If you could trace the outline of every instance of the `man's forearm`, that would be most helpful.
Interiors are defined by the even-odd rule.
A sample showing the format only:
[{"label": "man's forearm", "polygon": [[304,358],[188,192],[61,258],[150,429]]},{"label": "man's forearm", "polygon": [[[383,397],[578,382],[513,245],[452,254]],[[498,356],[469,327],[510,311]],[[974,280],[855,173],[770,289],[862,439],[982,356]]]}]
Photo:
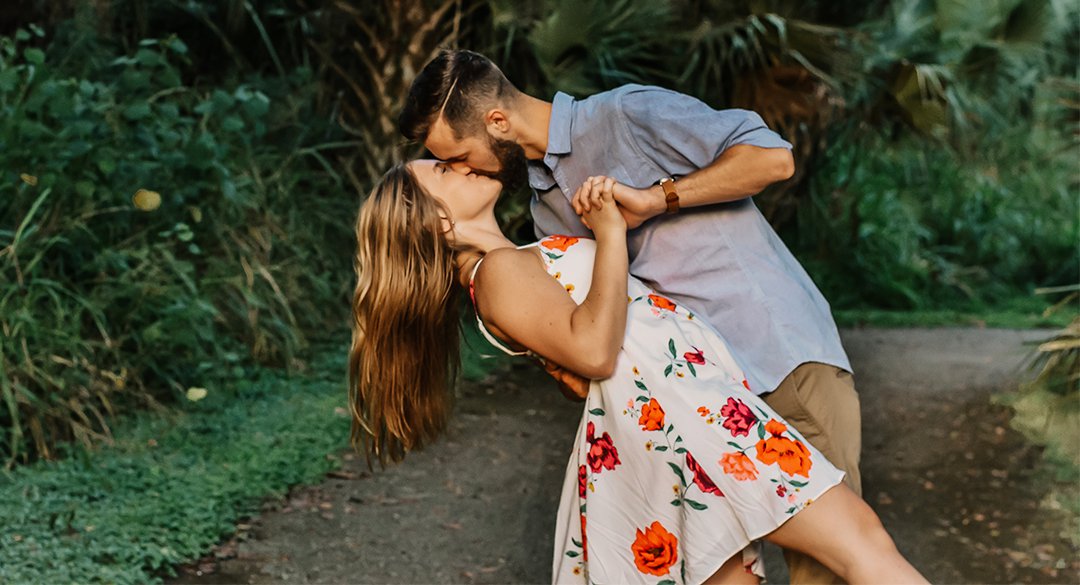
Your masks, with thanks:
[{"label": "man's forearm", "polygon": [[[736,145],[727,149],[711,164],[688,175],[678,178],[676,184],[681,208],[707,205],[736,200],[755,195],[773,183],[790,178],[794,172],[794,162],[790,151],[785,148],[763,148],[746,145]],[[649,189],[654,203],[655,215],[662,214],[666,208],[664,192],[661,187],[655,186]]]},{"label": "man's forearm", "polygon": [[681,207],[706,205],[739,199],[755,195],[773,183],[790,178],[794,172],[793,156],[787,148],[762,148],[745,145],[737,145],[727,149],[710,165],[678,180],[677,185]]}]

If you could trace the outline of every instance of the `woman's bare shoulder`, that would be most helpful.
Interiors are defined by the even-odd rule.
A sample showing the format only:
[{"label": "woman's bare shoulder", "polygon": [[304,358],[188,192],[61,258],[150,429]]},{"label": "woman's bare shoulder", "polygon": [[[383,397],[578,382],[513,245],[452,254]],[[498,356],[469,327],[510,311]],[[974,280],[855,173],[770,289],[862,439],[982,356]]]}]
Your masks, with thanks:
[{"label": "woman's bare shoulder", "polygon": [[542,260],[534,247],[529,248],[502,248],[490,251],[484,257],[481,265],[477,270],[476,281],[491,282],[512,282],[523,276],[533,276],[547,274]]},{"label": "woman's bare shoulder", "polygon": [[540,304],[570,300],[565,291],[546,271],[543,261],[535,247],[521,249],[505,248],[488,252],[477,271],[474,281],[474,293],[479,311],[487,318],[498,321],[508,312],[515,313],[521,310],[523,306],[536,306]]}]

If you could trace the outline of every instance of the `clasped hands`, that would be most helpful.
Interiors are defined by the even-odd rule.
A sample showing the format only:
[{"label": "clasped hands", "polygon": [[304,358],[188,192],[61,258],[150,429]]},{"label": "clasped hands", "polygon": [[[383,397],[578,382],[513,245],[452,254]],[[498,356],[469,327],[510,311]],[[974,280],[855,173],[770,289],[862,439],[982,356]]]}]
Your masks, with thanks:
[{"label": "clasped hands", "polygon": [[[656,192],[636,189],[620,183],[609,177],[595,176],[587,179],[577,190],[571,200],[571,204],[575,212],[582,217],[582,222],[591,229],[584,216],[594,207],[602,204],[603,194],[609,193],[616,203],[625,220],[629,229],[636,228],[650,218],[662,213],[666,207],[661,189],[658,197]],[[549,360],[543,363],[544,370],[555,379],[560,390],[567,399],[578,401],[586,399],[591,381]]]}]

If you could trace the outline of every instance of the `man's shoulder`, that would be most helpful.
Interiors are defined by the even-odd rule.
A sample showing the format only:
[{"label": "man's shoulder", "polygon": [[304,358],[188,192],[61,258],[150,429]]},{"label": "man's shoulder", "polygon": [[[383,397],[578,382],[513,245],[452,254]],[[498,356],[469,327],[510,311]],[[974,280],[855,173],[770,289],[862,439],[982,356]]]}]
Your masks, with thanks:
[{"label": "man's shoulder", "polygon": [[580,128],[591,127],[595,124],[604,124],[620,119],[632,123],[648,120],[650,111],[665,104],[687,96],[656,85],[642,85],[635,83],[627,83],[607,91],[598,93],[577,101],[573,115]]},{"label": "man's shoulder", "polygon": [[626,84],[618,87],[591,95],[579,101],[579,103],[586,104],[590,103],[594,104],[617,103],[628,98],[634,99],[639,98],[643,98],[647,99],[662,96],[681,96],[686,95],[669,89],[653,85],[631,84]]},{"label": "man's shoulder", "polygon": [[684,108],[691,102],[699,104],[698,98],[669,89],[653,85],[628,84],[595,94],[577,102],[576,117],[588,119],[610,116],[618,116],[633,123],[647,123],[656,115],[662,114],[665,110],[673,107]]}]

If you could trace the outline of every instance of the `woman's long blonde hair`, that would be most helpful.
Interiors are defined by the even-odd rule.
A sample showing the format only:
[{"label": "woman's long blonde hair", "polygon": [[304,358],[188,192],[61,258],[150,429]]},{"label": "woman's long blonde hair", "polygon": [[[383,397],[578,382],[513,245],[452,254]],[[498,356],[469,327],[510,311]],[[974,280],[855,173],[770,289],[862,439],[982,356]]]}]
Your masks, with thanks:
[{"label": "woman's long blonde hair", "polygon": [[360,210],[356,225],[357,247],[355,266],[358,277],[353,299],[353,331],[349,362],[349,394],[352,417],[351,443],[356,450],[365,452],[369,465],[374,457],[382,464],[403,459],[406,453],[429,444],[446,428],[453,387],[459,365],[459,300],[461,287],[457,283],[453,247],[444,230],[444,217],[449,217],[439,201],[424,192],[414,176],[402,163],[391,168],[374,188]]}]

